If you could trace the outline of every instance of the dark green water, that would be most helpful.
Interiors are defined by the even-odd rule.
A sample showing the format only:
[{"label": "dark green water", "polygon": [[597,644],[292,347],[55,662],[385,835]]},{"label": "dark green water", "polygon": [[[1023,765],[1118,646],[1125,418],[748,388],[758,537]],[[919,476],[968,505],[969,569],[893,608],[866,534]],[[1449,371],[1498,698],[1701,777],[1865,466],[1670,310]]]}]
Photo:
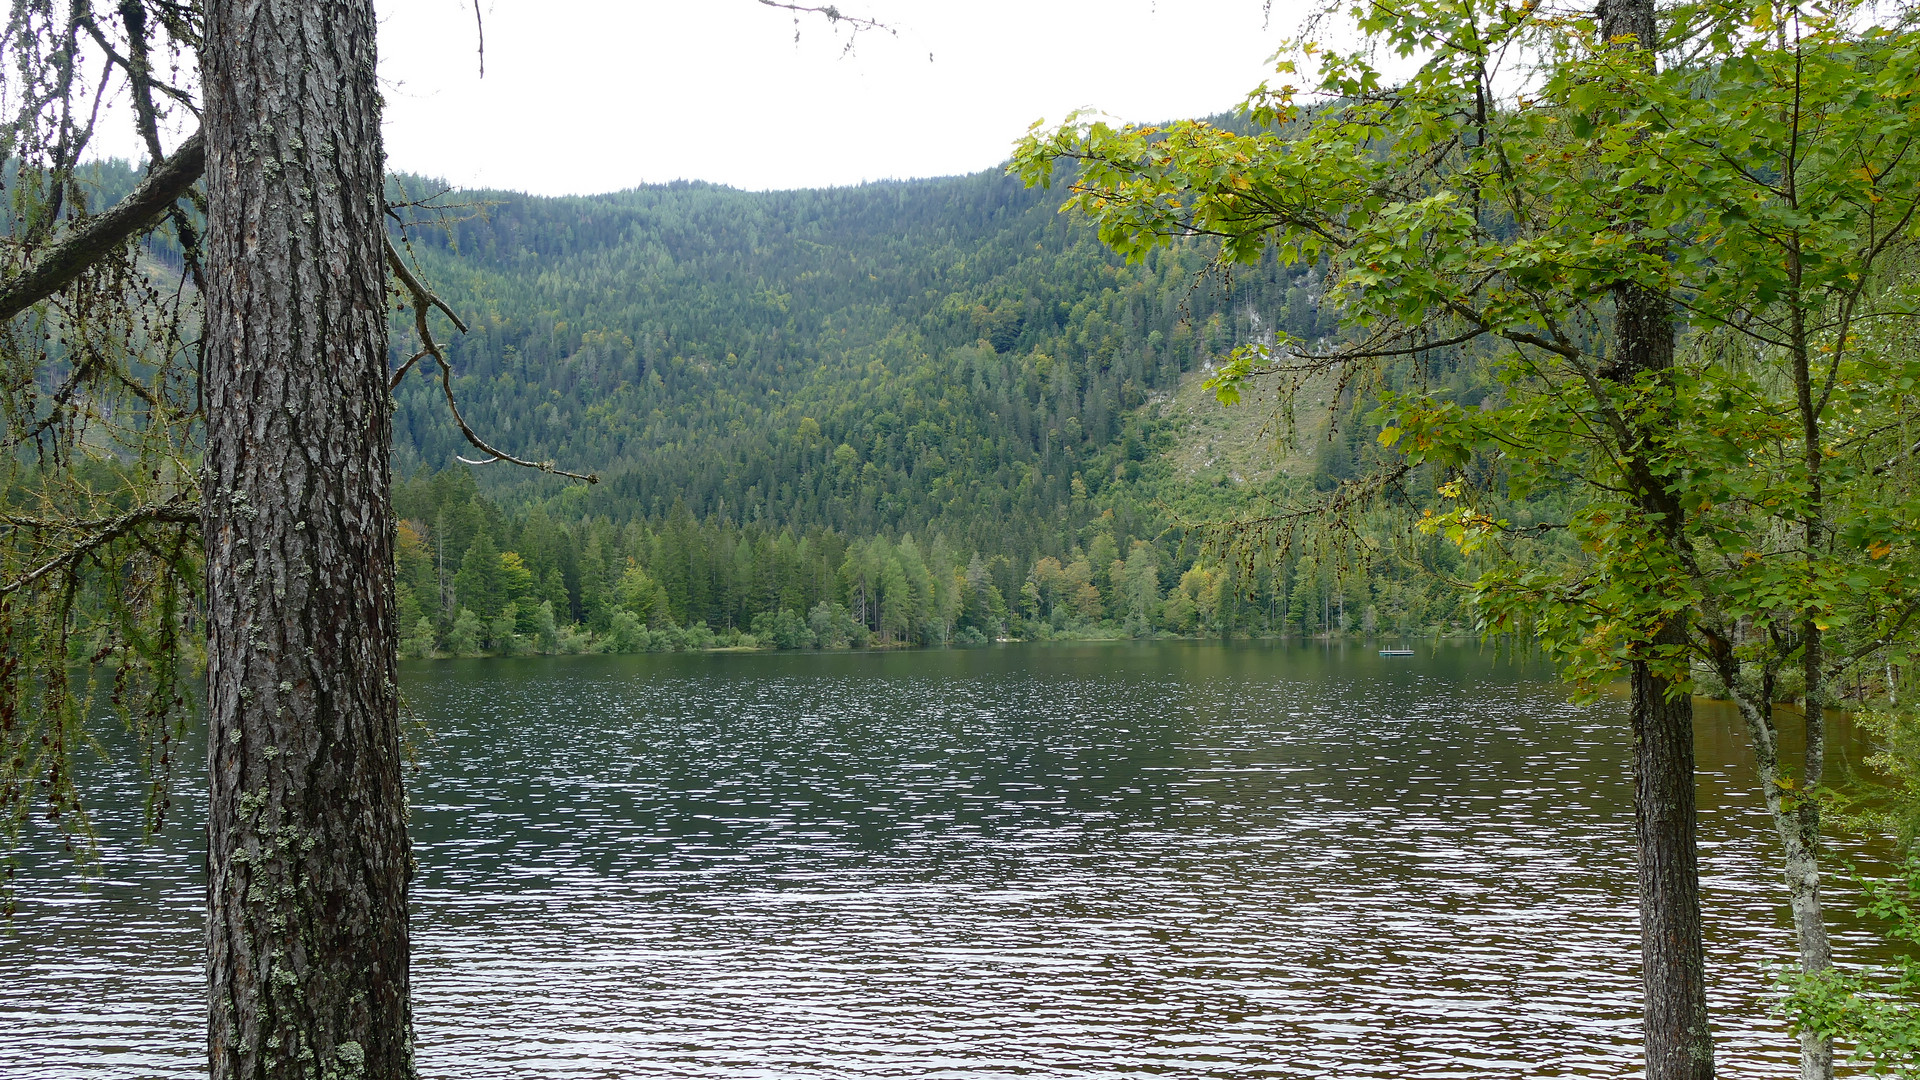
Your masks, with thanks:
[{"label": "dark green water", "polygon": [[[1623,1076],[1635,1074],[1637,977],[1628,778],[1621,708],[1572,709],[1543,671],[1456,647],[1388,661],[1365,649],[1167,643],[1028,646],[893,654],[640,656],[425,663],[405,667],[407,697],[431,730],[414,780],[417,1011],[423,1073],[444,1077]],[[82,892],[46,854],[29,854],[13,936],[0,939],[0,1076],[189,1077],[200,1063],[199,857],[189,829],[153,849],[110,840],[104,873]],[[1705,709],[1699,724],[1704,873],[1723,1077],[1789,1075],[1792,1047],[1766,1012],[1764,962],[1789,955],[1770,843],[1732,718]],[[103,817],[110,838],[127,835],[125,792]]]}]

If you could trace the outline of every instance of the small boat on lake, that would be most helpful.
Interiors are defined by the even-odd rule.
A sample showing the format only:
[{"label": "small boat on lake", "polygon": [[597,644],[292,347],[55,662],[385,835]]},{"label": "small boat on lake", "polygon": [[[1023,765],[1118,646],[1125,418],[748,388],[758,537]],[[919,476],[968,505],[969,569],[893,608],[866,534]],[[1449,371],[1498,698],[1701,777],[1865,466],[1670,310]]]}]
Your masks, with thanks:
[{"label": "small boat on lake", "polygon": [[1381,649],[1378,654],[1383,657],[1410,657],[1416,655],[1415,650],[1409,649]]}]

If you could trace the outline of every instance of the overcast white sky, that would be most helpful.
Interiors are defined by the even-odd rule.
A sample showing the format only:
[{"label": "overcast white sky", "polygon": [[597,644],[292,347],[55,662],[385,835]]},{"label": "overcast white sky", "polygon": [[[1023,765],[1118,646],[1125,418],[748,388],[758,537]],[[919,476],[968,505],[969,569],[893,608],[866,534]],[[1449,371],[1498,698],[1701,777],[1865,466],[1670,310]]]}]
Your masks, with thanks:
[{"label": "overcast white sky", "polygon": [[817,17],[802,17],[797,45],[792,17],[749,0],[479,0],[485,19],[485,77],[478,74],[472,0],[384,0],[380,41],[389,166],[469,185],[553,194],[602,192],[677,179],[707,180],[750,189],[787,188],[972,172],[996,165],[1033,120],[1058,121],[1072,109],[1090,105],[1140,123],[1217,112],[1234,104],[1268,75],[1267,57],[1298,28],[1305,0],[1276,0],[1270,16],[1253,0],[838,0],[845,11],[876,16],[899,28],[897,36],[864,33],[846,56],[843,38]]}]

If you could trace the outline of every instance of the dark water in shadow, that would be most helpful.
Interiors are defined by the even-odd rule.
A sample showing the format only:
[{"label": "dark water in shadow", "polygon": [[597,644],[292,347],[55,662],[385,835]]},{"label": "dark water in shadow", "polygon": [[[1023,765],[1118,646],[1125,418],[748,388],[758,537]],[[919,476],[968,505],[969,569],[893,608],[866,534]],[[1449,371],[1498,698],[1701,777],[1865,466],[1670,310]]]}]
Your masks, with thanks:
[{"label": "dark water in shadow", "polygon": [[[1437,1077],[1627,1076],[1636,1074],[1637,948],[1624,713],[1616,703],[1575,710],[1542,670],[1455,647],[1387,661],[1364,649],[1161,643],[881,654],[598,657],[410,664],[405,691],[433,732],[411,787],[417,856],[415,966],[421,1071],[431,1077],[1326,1076]],[[189,828],[151,848],[131,843],[131,784],[121,776],[121,803],[104,811],[105,869],[83,889],[44,851],[28,852],[12,936],[0,937],[0,1076],[190,1077],[200,1066],[200,855]],[[1789,1076],[1791,1044],[1766,1013],[1766,964],[1791,954],[1769,834],[1733,717],[1703,708],[1698,729],[1710,961],[1723,1077]],[[1863,936],[1843,926],[1841,954],[1858,956]]]}]

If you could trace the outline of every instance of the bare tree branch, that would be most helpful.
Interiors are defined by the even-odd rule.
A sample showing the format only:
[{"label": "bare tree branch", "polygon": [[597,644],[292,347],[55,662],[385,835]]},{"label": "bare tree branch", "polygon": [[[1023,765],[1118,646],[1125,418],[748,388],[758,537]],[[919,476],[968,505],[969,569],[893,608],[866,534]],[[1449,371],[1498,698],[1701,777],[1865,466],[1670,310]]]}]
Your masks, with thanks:
[{"label": "bare tree branch", "polygon": [[[1466,343],[1492,332],[1483,326],[1477,326],[1462,334],[1448,339],[1422,341],[1414,345],[1392,348],[1374,348],[1363,342],[1351,349],[1325,353],[1298,352],[1290,354],[1293,359],[1303,362],[1331,366],[1354,360],[1407,356]],[[1375,340],[1387,339],[1389,335],[1382,335]],[[1390,335],[1403,338],[1410,335]]]},{"label": "bare tree branch", "polygon": [[458,408],[451,386],[452,369],[437,347],[430,352],[440,367],[441,378],[448,407],[461,431],[470,443],[490,456],[484,459],[470,459],[456,454],[456,460],[469,465],[485,465],[500,461],[594,484],[598,483],[597,473],[582,474],[560,469],[552,461],[536,462],[518,458],[497,449],[482,440],[464,419]]},{"label": "bare tree branch", "polygon": [[[795,41],[799,40],[798,15],[817,15],[824,18],[832,27],[844,24],[855,34],[865,31],[876,30],[897,36],[897,31],[892,27],[875,19],[847,14],[832,4],[820,5],[786,2],[779,0],[756,0],[764,6],[796,13]],[[852,42],[848,41],[848,49],[851,50]]]},{"label": "bare tree branch", "polygon": [[421,349],[408,358],[390,377],[389,388],[390,393],[397,389],[405,377],[412,369],[419,360],[429,355],[429,350]]},{"label": "bare tree branch", "polygon": [[[460,332],[465,333],[469,328],[457,314],[434,294],[413,274],[392,242],[390,237],[385,240],[388,263],[416,305],[422,304],[440,310]],[[430,351],[436,348],[430,337],[422,332],[423,347]]]},{"label": "bare tree branch", "polygon": [[483,459],[470,459],[456,455],[457,460],[470,465],[484,465],[501,461],[594,484],[599,481],[596,473],[583,474],[561,469],[552,461],[536,462],[519,458],[491,446],[474,431],[460,412],[451,384],[453,374],[450,362],[433,336],[428,320],[429,311],[437,309],[444,313],[462,333],[467,330],[465,323],[450,308],[419,281],[389,239],[387,243],[388,262],[402,286],[409,294],[415,317],[415,326],[422,348],[390,376],[390,389],[395,388],[415,363],[430,355],[439,367],[444,393],[449,410],[467,441],[489,456]]}]

